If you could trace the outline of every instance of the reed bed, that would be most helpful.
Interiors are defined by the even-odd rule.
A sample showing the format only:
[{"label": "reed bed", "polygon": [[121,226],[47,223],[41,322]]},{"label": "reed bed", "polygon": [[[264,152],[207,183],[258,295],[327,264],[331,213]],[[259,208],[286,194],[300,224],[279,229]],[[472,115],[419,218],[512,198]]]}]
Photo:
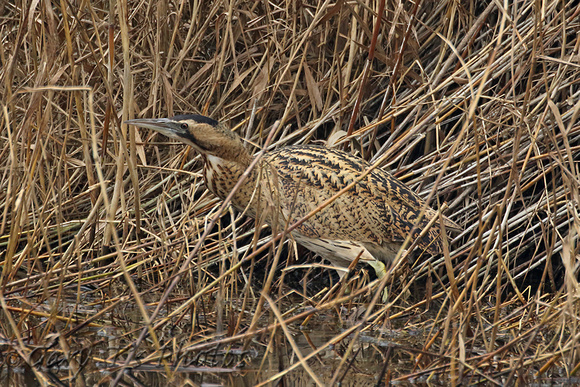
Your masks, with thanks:
[{"label": "reed bed", "polygon": [[[0,284],[0,378],[17,384],[33,379],[41,385],[225,383],[312,385],[382,385],[399,380],[445,384],[526,384],[532,382],[577,382],[580,367],[579,344],[580,123],[580,6],[574,2],[415,1],[355,0],[286,2],[153,0],[149,1],[31,1],[0,2],[0,95],[1,99]],[[157,134],[122,125],[125,119],[196,112],[229,122],[255,152],[294,144],[315,143],[347,149],[388,169],[465,229],[448,243],[444,256],[404,256],[380,285],[366,267],[356,267],[344,283],[316,256],[220,202],[204,188],[199,154]],[[383,305],[378,288],[386,287],[390,298]]]}]

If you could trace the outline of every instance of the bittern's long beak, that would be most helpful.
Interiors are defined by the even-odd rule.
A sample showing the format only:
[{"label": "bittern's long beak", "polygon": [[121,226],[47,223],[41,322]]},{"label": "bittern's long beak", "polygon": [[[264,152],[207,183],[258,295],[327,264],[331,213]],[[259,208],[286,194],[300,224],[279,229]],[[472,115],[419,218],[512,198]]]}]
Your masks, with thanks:
[{"label": "bittern's long beak", "polygon": [[181,123],[168,118],[154,118],[150,119],[134,119],[125,121],[124,123],[127,124],[150,129],[157,131],[171,138],[182,139],[187,136],[187,124],[184,129]]}]

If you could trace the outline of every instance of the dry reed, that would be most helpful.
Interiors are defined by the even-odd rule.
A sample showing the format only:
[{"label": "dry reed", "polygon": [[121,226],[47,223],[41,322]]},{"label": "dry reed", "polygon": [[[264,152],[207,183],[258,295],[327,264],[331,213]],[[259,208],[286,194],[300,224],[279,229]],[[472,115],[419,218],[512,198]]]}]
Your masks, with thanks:
[{"label": "dry reed", "polygon": [[[578,377],[580,185],[580,6],[573,2],[388,1],[281,2],[169,0],[64,2],[18,0],[0,3],[0,91],[2,114],[0,129],[0,258],[3,266],[0,281],[0,377],[21,383],[24,379],[13,367],[29,369],[41,385],[134,382],[180,384],[211,379],[228,385],[255,368],[253,383],[272,383],[285,377],[291,383],[343,384],[418,380],[455,384],[521,384],[535,380]],[[229,122],[255,151],[302,143],[320,143],[349,149],[391,171],[465,229],[446,248],[444,256],[401,260],[384,283],[391,295],[388,304],[378,304],[377,285],[360,266],[342,284],[308,252],[236,212],[206,191],[195,151],[148,131],[138,131],[120,123],[132,117],[168,116],[193,111]]]}]

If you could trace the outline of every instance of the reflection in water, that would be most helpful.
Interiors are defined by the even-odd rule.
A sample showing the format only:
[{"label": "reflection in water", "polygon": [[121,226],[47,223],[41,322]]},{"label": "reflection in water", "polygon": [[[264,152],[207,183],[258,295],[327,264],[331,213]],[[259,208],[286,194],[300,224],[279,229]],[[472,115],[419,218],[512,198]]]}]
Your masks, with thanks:
[{"label": "reflection in water", "polygon": [[[289,386],[312,386],[312,378],[302,365],[281,329],[254,337],[244,349],[243,342],[214,346],[201,350],[191,350],[186,345],[191,345],[191,315],[185,314],[177,323],[158,330],[158,341],[168,344],[156,351],[151,340],[142,344],[143,354],[155,353],[157,357],[145,359],[124,376],[125,382],[149,385],[180,385],[191,383],[202,385],[252,386],[263,382],[283,380]],[[108,383],[141,331],[143,318],[134,303],[121,302],[114,308],[104,308],[86,292],[81,302],[75,297],[61,308],[85,321],[90,316],[100,316],[86,325],[57,320],[57,329],[62,335],[55,335],[51,345],[36,348],[31,355],[32,365],[53,378],[52,383],[68,383],[81,379],[88,385]],[[305,331],[297,324],[289,324],[288,328],[301,355],[307,357],[321,347],[319,352],[307,361],[309,368],[323,384],[329,384],[333,379],[345,386],[376,385],[386,361],[385,357],[392,344],[395,330],[389,330],[391,337],[387,340],[377,332],[376,336],[365,333],[357,339],[345,364],[335,376],[342,357],[353,339],[349,336],[337,342],[332,341],[342,332],[340,320],[334,312],[320,312],[310,320]],[[10,364],[10,359],[3,358],[0,379],[9,385],[33,385],[37,382],[32,371],[16,357],[17,364]],[[227,336],[216,336],[211,327],[210,316],[200,314],[195,318],[197,330],[206,330],[210,342],[216,342]],[[404,351],[394,351],[389,362],[411,369],[413,358]],[[413,346],[409,335],[397,338],[396,345]],[[40,305],[35,311],[50,311],[52,300]],[[39,317],[37,323],[46,323],[46,318]],[[155,306],[152,302],[147,308],[150,313]],[[68,354],[61,350],[66,347],[70,348]]]}]

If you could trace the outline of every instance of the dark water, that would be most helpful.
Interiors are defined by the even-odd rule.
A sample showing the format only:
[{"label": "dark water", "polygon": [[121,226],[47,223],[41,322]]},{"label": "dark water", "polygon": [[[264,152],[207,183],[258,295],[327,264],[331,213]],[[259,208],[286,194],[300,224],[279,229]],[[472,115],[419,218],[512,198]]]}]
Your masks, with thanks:
[{"label": "dark water", "polygon": [[[216,334],[215,305],[209,302],[195,313],[183,313],[178,320],[156,330],[157,339],[162,346],[161,351],[149,337],[140,345],[135,366],[125,372],[121,381],[126,385],[165,386],[253,386],[258,385],[313,386],[315,377],[321,385],[370,386],[419,384],[424,385],[449,385],[452,376],[445,374],[450,360],[435,347],[425,350],[426,344],[436,333],[432,329],[434,317],[430,312],[418,313],[388,321],[388,326],[365,325],[363,331],[354,334],[365,308],[359,305],[350,309],[343,307],[316,312],[306,323],[303,318],[287,325],[287,333],[279,328],[223,344],[234,333],[228,332],[234,320],[223,314],[224,334]],[[39,314],[27,316],[26,325],[21,322],[21,331],[30,335],[21,337],[27,351],[18,353],[19,343],[3,333],[0,337],[0,386],[73,385],[110,385],[143,328],[143,319],[134,302],[124,302],[111,309],[105,309],[88,294],[61,302],[59,315],[78,315],[77,321],[56,320]],[[533,374],[526,373],[525,384],[541,386],[580,385],[580,379],[561,378],[568,373],[554,367],[546,378],[535,378]],[[271,311],[265,309],[258,328],[266,327],[277,321]],[[54,299],[35,307],[35,312],[50,312]],[[486,381],[476,374],[462,382],[467,385]],[[289,302],[286,309],[297,315],[306,309],[292,309],[293,302]],[[146,312],[152,313],[157,299],[152,296]],[[501,384],[503,373],[496,369],[493,377]],[[10,326],[4,316],[0,316],[1,327]],[[99,317],[88,324],[83,323],[89,318],[100,313]],[[308,371],[300,362],[298,354],[307,361]],[[247,329],[248,317],[239,333]],[[207,344],[202,350],[198,347]]]},{"label": "dark water", "polygon": [[[203,333],[192,334],[190,316],[184,315],[180,322],[157,331],[159,343],[164,343],[163,361],[149,338],[140,345],[138,354],[141,364],[126,372],[122,380],[129,385],[163,386],[167,385],[238,386],[252,386],[262,383],[269,385],[312,386],[314,374],[321,384],[329,385],[332,380],[344,386],[376,386],[382,374],[385,381],[393,372],[388,368],[392,365],[411,373],[414,357],[399,349],[393,351],[392,346],[416,347],[421,340],[416,333],[410,334],[401,327],[362,333],[355,339],[352,334],[336,339],[349,329],[360,312],[341,309],[316,313],[303,327],[298,323],[289,324],[287,328],[295,347],[280,327],[273,333],[267,330],[245,342],[241,340],[225,345],[211,345],[199,351],[189,349],[197,342],[217,342],[228,335],[216,335],[215,331],[207,330],[208,340],[202,341]],[[29,362],[24,362],[13,349],[18,348],[17,342],[0,341],[0,383],[5,386],[54,384],[59,385],[109,385],[143,327],[143,318],[134,303],[123,303],[89,325],[82,325],[83,318],[76,322],[57,320],[53,328],[56,332],[44,337],[41,328],[49,325],[47,317],[29,318],[28,322],[38,326],[38,338],[27,337]],[[71,298],[68,305],[61,305],[60,315],[72,313],[86,318],[103,310],[98,303],[93,303],[90,296],[86,295],[81,299]],[[197,315],[196,329],[213,326],[213,313]],[[296,351],[304,358],[321,348],[319,352],[307,361],[309,372],[300,364]],[[273,316],[266,312],[262,327],[274,322]],[[353,345],[345,363],[340,366],[341,360],[351,344]],[[50,310],[52,300],[36,308]],[[41,344],[32,346],[33,340]]]}]

